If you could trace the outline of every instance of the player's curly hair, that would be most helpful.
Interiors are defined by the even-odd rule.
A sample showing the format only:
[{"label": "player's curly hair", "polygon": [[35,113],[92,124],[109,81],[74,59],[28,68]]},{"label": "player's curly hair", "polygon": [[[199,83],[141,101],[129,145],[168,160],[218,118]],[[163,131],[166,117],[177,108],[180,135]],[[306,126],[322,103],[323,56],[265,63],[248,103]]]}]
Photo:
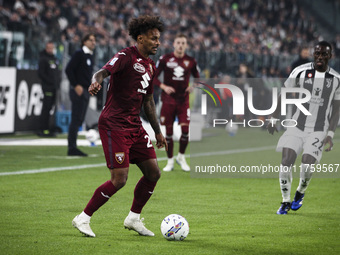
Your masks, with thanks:
[{"label": "player's curly hair", "polygon": [[137,41],[137,37],[142,34],[146,34],[148,30],[156,28],[161,32],[163,32],[164,28],[164,24],[161,22],[160,17],[156,16],[154,16],[144,15],[133,19],[129,22],[128,27],[129,34],[133,39]]}]

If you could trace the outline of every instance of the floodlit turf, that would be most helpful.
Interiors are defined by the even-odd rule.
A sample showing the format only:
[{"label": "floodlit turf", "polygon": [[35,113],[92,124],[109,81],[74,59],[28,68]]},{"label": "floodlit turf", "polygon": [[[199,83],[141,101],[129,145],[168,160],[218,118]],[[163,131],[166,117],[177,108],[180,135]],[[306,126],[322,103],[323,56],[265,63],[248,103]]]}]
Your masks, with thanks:
[{"label": "floodlit turf", "polygon": [[[277,178],[194,178],[177,168],[172,172],[163,173],[152,197],[144,209],[142,215],[145,219],[146,227],[155,232],[156,237],[143,237],[134,232],[124,229],[123,222],[130,208],[133,197],[133,189],[141,174],[135,166],[131,167],[127,185],[117,193],[92,217],[91,226],[97,237],[88,239],[71,226],[71,222],[74,216],[81,212],[96,188],[109,178],[109,173],[104,164],[104,158],[101,147],[83,147],[83,151],[92,155],[87,158],[67,158],[65,147],[36,146],[32,147],[12,146],[0,146],[0,173],[27,170],[97,164],[104,165],[82,169],[22,175],[0,176],[0,254],[340,254],[339,238],[340,234],[340,178],[314,178],[307,191],[303,207],[298,212],[291,212],[287,215],[275,215],[280,203],[281,197]],[[172,213],[182,214],[190,223],[190,235],[182,242],[173,242],[165,240],[160,234],[160,225],[163,218]],[[226,137],[226,149],[245,148],[249,139],[241,129],[236,137]],[[228,155],[228,160],[232,160],[233,164],[240,164],[245,161],[257,163],[261,161],[261,153],[236,154]],[[340,148],[340,140],[335,140],[334,150],[330,153],[324,153],[322,163],[339,162]],[[280,161],[280,153],[263,151],[262,159],[269,155],[271,162]],[[269,146],[276,143],[279,133],[272,140],[264,142]],[[292,188],[294,191],[299,181],[295,177]],[[267,137],[264,132],[258,130],[258,137]],[[159,158],[165,156],[165,151],[158,151]],[[166,161],[159,161],[160,168],[165,167]]]}]

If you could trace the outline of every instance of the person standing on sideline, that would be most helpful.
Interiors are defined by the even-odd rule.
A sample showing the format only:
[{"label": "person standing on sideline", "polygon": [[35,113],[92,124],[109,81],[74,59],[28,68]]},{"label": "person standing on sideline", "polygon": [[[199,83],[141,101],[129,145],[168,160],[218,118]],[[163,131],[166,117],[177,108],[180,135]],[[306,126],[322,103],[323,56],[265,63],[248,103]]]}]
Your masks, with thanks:
[{"label": "person standing on sideline", "polygon": [[166,141],[162,134],[156,115],[152,82],[155,72],[155,65],[148,55],[155,55],[160,44],[159,39],[164,26],[159,17],[149,16],[141,16],[130,21],[128,25],[129,34],[136,42],[136,46],[128,47],[115,54],[111,60],[93,75],[89,91],[91,95],[96,95],[101,88],[101,84],[106,77],[110,76],[110,82],[108,88],[106,102],[99,119],[98,126],[106,161],[112,178],[98,187],[82,213],[76,216],[71,224],[82,233],[91,237],[96,237],[89,225],[91,216],[113,195],[126,184],[130,163],[137,165],[143,174],[135,188],[133,202],[129,213],[124,222],[124,227],[135,231],[144,236],[154,236],[153,232],[147,229],[140,218],[141,211],[153,193],[155,186],[161,174],[157,163],[155,151],[149,136],[144,129],[139,114],[142,107],[155,133],[157,148],[167,147]]},{"label": "person standing on sideline", "polygon": [[[173,146],[173,124],[177,115],[179,124],[181,127],[181,135],[179,143],[179,152],[176,158],[176,162],[181,166],[182,170],[186,171],[190,171],[190,168],[186,162],[184,154],[189,141],[189,128],[190,118],[189,95],[192,89],[189,85],[189,80],[191,75],[196,78],[199,78],[199,69],[195,59],[185,54],[185,52],[188,46],[186,34],[177,34],[173,44],[174,49],[173,53],[162,55],[156,65],[157,69],[155,76],[154,83],[162,89],[161,100],[162,98],[162,104],[160,120],[161,124],[166,126],[166,138],[168,145],[168,149],[167,153],[168,159],[167,165],[163,169],[163,171],[172,171],[174,167]],[[164,71],[164,80],[162,84],[158,78],[158,77]]]},{"label": "person standing on sideline", "polygon": [[[310,182],[315,164],[320,162],[324,147],[326,152],[331,151],[333,146],[333,139],[335,130],[339,121],[340,105],[340,74],[328,66],[328,62],[332,56],[332,49],[330,44],[325,41],[318,42],[313,50],[314,62],[307,63],[299,66],[294,69],[284,84],[287,88],[297,87],[307,89],[311,94],[310,100],[302,105],[312,115],[306,115],[299,107],[295,112],[292,118],[297,125],[294,127],[289,127],[280,138],[277,147],[277,151],[282,151],[282,158],[279,175],[280,185],[283,201],[280,208],[278,209],[277,214],[286,214],[291,209],[295,211],[299,209],[302,205],[306,190]],[[300,181],[293,201],[291,202],[290,195],[292,180],[292,167],[295,163],[297,157],[302,151],[302,156],[301,165],[296,168],[300,170]],[[272,118],[279,119],[281,100],[281,95],[278,101],[278,107],[273,114]],[[270,135],[277,131],[274,120],[273,123],[269,123],[267,127]]]},{"label": "person standing on sideline", "polygon": [[37,135],[43,137],[45,136],[50,137],[55,137],[55,127],[50,125],[50,113],[53,107],[56,103],[56,96],[60,83],[60,79],[59,62],[54,53],[55,49],[55,45],[52,41],[46,42],[45,49],[40,53],[39,60],[38,71],[38,75],[41,80],[42,84],[42,88],[44,95],[43,102],[43,106],[40,118],[40,128],[38,131]]},{"label": "person standing on sideline", "polygon": [[71,59],[67,65],[65,71],[70,83],[70,98],[72,103],[72,107],[71,122],[69,126],[68,135],[68,156],[88,156],[84,153],[77,148],[77,139],[79,127],[81,126],[84,121],[89,101],[89,96],[88,87],[91,83],[91,79],[93,71],[94,62],[93,53],[96,43],[96,39],[94,34],[88,34],[83,37],[82,42],[82,48],[75,52]]}]

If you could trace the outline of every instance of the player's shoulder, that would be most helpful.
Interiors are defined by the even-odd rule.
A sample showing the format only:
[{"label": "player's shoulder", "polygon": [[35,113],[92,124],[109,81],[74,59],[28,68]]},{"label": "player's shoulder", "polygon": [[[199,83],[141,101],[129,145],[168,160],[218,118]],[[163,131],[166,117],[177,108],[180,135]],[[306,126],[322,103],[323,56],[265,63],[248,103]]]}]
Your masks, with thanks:
[{"label": "player's shoulder", "polygon": [[165,54],[161,56],[160,56],[159,60],[162,61],[166,61],[173,57],[173,53],[168,53],[166,54]]},{"label": "player's shoulder", "polygon": [[296,77],[301,73],[304,71],[314,69],[314,65],[313,62],[308,62],[310,63],[307,63],[300,65],[293,69],[290,76]]},{"label": "player's shoulder", "polygon": [[129,56],[133,55],[133,51],[132,47],[129,47],[125,48],[116,53],[117,58],[118,57],[123,56],[121,57],[125,56]]},{"label": "player's shoulder", "polygon": [[340,74],[332,68],[330,66],[328,72],[328,73],[332,75],[338,79],[340,79]]}]

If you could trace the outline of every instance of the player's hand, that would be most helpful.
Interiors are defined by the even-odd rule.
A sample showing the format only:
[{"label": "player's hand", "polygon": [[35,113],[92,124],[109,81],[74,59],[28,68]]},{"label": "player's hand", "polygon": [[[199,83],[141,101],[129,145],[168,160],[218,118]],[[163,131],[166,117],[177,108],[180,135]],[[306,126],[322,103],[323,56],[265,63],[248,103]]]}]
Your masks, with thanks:
[{"label": "player's hand", "polygon": [[97,94],[102,87],[99,83],[95,81],[96,82],[94,82],[89,86],[88,91],[92,96]]},{"label": "player's hand", "polygon": [[165,145],[166,152],[168,149],[168,145],[166,140],[162,134],[163,133],[160,133],[155,135],[156,137],[157,142],[156,143],[156,147],[159,149],[163,148]]},{"label": "player's hand", "polygon": [[75,86],[74,89],[77,95],[80,97],[83,93],[84,88],[80,85],[79,84]]},{"label": "player's hand", "polygon": [[191,86],[188,86],[185,91],[186,93],[190,93],[195,89]]},{"label": "player's hand", "polygon": [[[326,152],[328,152],[332,150],[333,146],[333,142],[331,137],[329,136],[328,136],[323,140],[323,144]],[[326,146],[328,143],[329,145],[328,147]]]},{"label": "player's hand", "polygon": [[161,84],[160,88],[161,86],[161,88],[165,93],[169,95],[176,92],[174,88],[170,86],[164,85],[166,84]]},{"label": "player's hand", "polygon": [[273,135],[275,131],[278,132],[276,125],[270,122],[269,122],[266,128],[267,128],[268,132],[272,135]]}]

